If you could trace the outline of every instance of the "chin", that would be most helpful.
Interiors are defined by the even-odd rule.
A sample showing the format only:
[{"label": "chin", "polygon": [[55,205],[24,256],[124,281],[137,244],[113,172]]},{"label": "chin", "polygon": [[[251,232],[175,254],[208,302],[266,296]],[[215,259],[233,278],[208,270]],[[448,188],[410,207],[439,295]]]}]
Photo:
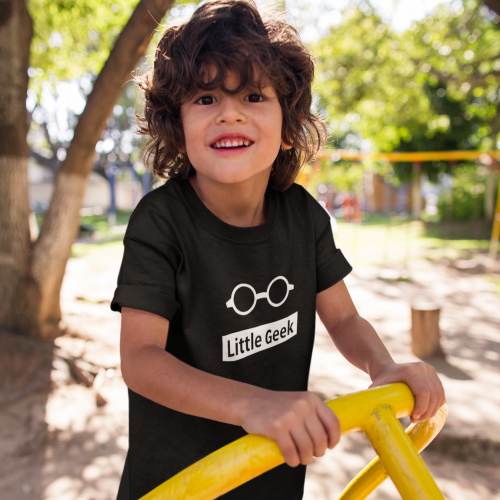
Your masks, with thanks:
[{"label": "chin", "polygon": [[220,176],[222,177],[216,179],[218,183],[225,184],[237,184],[242,183],[250,179],[252,177],[246,176],[240,176],[237,175],[233,176]]},{"label": "chin", "polygon": [[216,174],[207,174],[201,173],[201,175],[208,177],[213,181],[223,184],[231,184],[242,183],[250,180],[256,176],[263,173],[261,172],[243,172],[236,169],[231,169],[233,170],[225,169],[220,171]]}]

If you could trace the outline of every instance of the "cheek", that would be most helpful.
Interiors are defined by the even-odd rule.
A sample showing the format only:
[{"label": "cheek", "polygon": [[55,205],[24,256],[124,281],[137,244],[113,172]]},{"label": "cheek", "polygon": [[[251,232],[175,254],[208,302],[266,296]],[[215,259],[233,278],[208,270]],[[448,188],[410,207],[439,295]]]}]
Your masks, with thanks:
[{"label": "cheek", "polygon": [[188,129],[189,130],[184,129],[184,133],[185,145],[188,150],[193,149],[194,145],[196,144],[195,137],[193,134],[192,130]]},{"label": "cheek", "polygon": [[195,131],[195,127],[193,127],[193,123],[196,123],[192,113],[189,109],[190,108],[184,109],[181,107],[180,120],[181,125],[183,134],[185,139],[186,145],[193,140],[193,132]]},{"label": "cheek", "polygon": [[281,135],[283,124],[283,116],[282,111],[280,106],[276,106],[275,110],[274,111],[270,116],[272,121],[272,127],[280,137],[281,139]]},{"label": "cheek", "polygon": [[193,126],[193,122],[188,119],[182,121],[183,134],[184,138],[185,146],[187,150],[191,150],[196,149],[196,147],[203,143],[203,138],[197,128]]},{"label": "cheek", "polygon": [[276,114],[272,115],[272,119],[269,121],[268,128],[270,132],[268,138],[274,145],[275,142],[278,146],[281,144],[282,134],[283,121],[282,120],[281,113],[277,112]]}]

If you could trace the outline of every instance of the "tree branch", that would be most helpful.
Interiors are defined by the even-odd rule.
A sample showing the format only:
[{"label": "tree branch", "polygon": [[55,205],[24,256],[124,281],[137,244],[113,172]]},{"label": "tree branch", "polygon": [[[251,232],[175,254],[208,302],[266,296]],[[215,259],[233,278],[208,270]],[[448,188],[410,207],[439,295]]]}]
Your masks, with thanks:
[{"label": "tree branch", "polygon": [[483,0],[483,3],[493,12],[498,16],[500,16],[500,0]]}]

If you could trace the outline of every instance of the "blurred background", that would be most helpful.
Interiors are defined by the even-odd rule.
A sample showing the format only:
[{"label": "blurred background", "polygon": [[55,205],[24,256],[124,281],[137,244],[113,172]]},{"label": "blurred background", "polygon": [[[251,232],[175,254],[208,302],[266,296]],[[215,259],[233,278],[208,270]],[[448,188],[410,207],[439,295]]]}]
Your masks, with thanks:
[{"label": "blurred background", "polygon": [[[500,157],[500,3],[496,0],[308,0],[256,1],[262,12],[279,11],[299,32],[316,61],[313,108],[329,125],[329,142],[313,163],[305,165],[297,178],[330,213],[335,240],[355,269],[346,280],[360,313],[371,321],[398,361],[425,359],[437,368],[447,389],[450,417],[444,431],[423,455],[442,490],[449,498],[500,498],[500,265],[497,246],[500,233],[499,167]],[[143,195],[165,181],[154,177],[141,160],[145,138],[137,134],[136,114],[142,112],[142,94],[130,76],[151,66],[153,52],[165,26],[186,21],[200,2],[115,0],[104,3],[93,0],[0,1],[0,320],[0,486],[3,499],[114,499],[127,447],[127,394],[119,369],[119,315],[109,310],[123,251],[122,240],[130,213]],[[305,498],[333,499],[373,453],[361,435],[347,436],[337,448],[315,462],[308,470]],[[370,381],[338,354],[319,319],[309,387],[329,397],[366,388]],[[389,480],[371,498],[400,498]]]}]

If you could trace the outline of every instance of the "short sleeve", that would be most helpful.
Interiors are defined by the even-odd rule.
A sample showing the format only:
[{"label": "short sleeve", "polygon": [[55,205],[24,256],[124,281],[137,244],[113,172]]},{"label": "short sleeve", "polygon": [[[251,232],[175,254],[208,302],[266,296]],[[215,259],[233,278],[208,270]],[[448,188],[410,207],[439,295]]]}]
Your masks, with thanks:
[{"label": "short sleeve", "polygon": [[352,268],[340,249],[335,245],[331,223],[331,216],[313,196],[305,190],[310,204],[310,212],[312,213],[313,225],[315,229],[316,263],[316,293],[320,292],[340,281],[352,271]]},{"label": "short sleeve", "polygon": [[160,315],[171,321],[179,307],[176,297],[176,272],[180,259],[179,252],[171,236],[171,231],[165,215],[161,214],[159,207],[153,206],[146,195],[139,203],[130,217],[123,241],[124,247],[124,252],[117,280],[117,285],[110,306],[112,311],[121,311],[122,306],[140,309]]}]

